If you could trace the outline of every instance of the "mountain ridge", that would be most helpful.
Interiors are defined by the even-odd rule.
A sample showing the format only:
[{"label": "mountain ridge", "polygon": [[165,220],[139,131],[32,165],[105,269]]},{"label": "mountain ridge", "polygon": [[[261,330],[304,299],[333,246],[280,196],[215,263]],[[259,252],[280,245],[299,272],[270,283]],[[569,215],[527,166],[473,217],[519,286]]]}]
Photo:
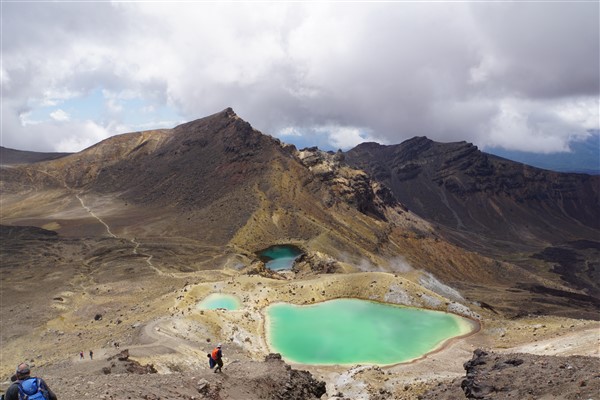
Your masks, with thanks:
[{"label": "mountain ridge", "polygon": [[[505,176],[496,176],[495,161],[464,141],[450,147],[417,137],[393,157],[379,155],[374,174],[352,166],[347,153],[295,148],[259,132],[229,109],[170,129],[129,133],[110,138],[80,152],[56,159],[28,164],[2,166],[0,178],[0,243],[2,292],[0,348],[7,349],[0,371],[6,379],[15,371],[8,366],[32,359],[62,398],[73,399],[84,393],[102,397],[236,398],[319,397],[325,388],[328,398],[437,398],[424,395],[427,388],[445,391],[448,381],[463,375],[463,364],[477,347],[507,352],[542,351],[562,355],[597,355],[597,331],[600,306],[597,284],[599,242],[588,238],[597,231],[590,225],[576,232],[573,225],[565,226],[553,243],[539,233],[546,215],[571,222],[578,214],[557,215],[552,194],[537,197],[535,190],[545,186],[544,175],[521,166]],[[271,354],[265,308],[280,301],[301,306],[346,297],[452,313],[470,318],[474,329],[468,337],[456,338],[413,363],[388,366],[300,366],[311,373],[299,372]],[[486,199],[485,210],[510,206],[525,214],[536,203],[529,217],[531,236],[521,243],[510,237],[493,237],[496,227],[476,225],[472,235],[468,224],[486,221],[486,211],[468,212],[458,207],[472,197]],[[276,244],[297,246],[304,254],[289,271],[269,271],[256,252]],[[417,182],[422,184],[424,211],[440,208],[447,220],[421,217],[393,189],[419,194]],[[119,343],[144,370],[158,371],[158,375],[121,375],[123,367],[111,361]],[[238,297],[243,308],[236,310],[201,310],[201,301],[214,293]],[[223,376],[206,368],[206,355],[218,343],[223,343],[226,362]],[[545,378],[548,371],[534,363],[528,364],[522,381]],[[80,360],[77,350],[94,350],[94,361]],[[374,177],[378,175],[398,178],[398,188]],[[577,381],[559,389],[582,393]],[[581,361],[592,372],[598,357]],[[174,375],[182,385],[163,386]],[[380,145],[367,145],[364,149],[376,155]],[[433,149],[440,153],[439,160],[426,157]],[[512,220],[504,235],[522,222]],[[583,372],[580,379],[592,379],[591,373]],[[585,393],[598,387],[594,380]],[[228,385],[232,376],[240,385]],[[581,182],[573,180],[576,194]],[[530,176],[536,185],[527,188]],[[390,158],[398,164],[385,166]]]}]

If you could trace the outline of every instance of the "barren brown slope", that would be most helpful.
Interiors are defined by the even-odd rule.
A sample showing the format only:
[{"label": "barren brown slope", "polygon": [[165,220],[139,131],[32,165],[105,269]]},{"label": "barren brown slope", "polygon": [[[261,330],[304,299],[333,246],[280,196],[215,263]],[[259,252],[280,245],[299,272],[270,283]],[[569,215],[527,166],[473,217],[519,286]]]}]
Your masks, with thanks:
[{"label": "barren brown slope", "polygon": [[[76,398],[80,392],[109,397],[155,397],[170,376],[107,379],[97,367],[108,362],[101,356],[112,354],[115,340],[128,347],[139,362],[154,363],[161,372],[182,376],[186,393],[170,389],[167,396],[191,396],[200,377],[218,378],[218,374],[205,374],[206,354],[217,341],[225,343],[229,371],[246,376],[236,393],[248,399],[251,386],[271,399],[273,391],[295,381],[282,374],[274,385],[264,381],[278,372],[255,364],[270,352],[265,333],[264,307],[278,301],[307,304],[343,297],[358,297],[389,303],[436,309],[484,319],[479,333],[414,364],[390,367],[386,372],[378,367],[311,369],[315,376],[326,381],[329,398],[342,391],[348,398],[406,398],[404,394],[417,380],[462,375],[461,360],[469,358],[472,345],[499,347],[533,344],[536,338],[550,339],[574,328],[596,329],[594,322],[529,314],[548,314],[597,318],[599,308],[593,297],[572,288],[546,271],[531,271],[470,252],[443,239],[435,227],[402,206],[363,171],[345,166],[342,155],[306,150],[298,151],[254,130],[229,110],[168,130],[131,133],[112,138],[79,153],[57,160],[1,170],[0,223],[9,226],[0,228],[1,333],[0,346],[4,351],[0,372],[6,382],[18,361],[31,360],[64,399]],[[263,277],[255,251],[275,243],[295,243],[307,253],[301,269]],[[198,310],[198,302],[216,292],[238,296],[244,303],[243,311]],[[97,357],[87,371],[81,371],[77,352],[93,349]],[[539,260],[558,257],[568,262],[571,256],[561,252],[543,252]],[[337,274],[327,274],[320,261],[336,266]],[[590,348],[597,344],[589,334]]]},{"label": "barren brown slope", "polygon": [[[109,236],[125,238],[185,238],[210,246],[240,245],[242,250],[253,252],[276,242],[314,242],[315,246],[359,256],[366,256],[376,250],[391,225],[382,219],[385,212],[379,205],[371,205],[376,197],[364,173],[348,173],[342,184],[322,179],[301,162],[292,146],[284,146],[278,141],[255,130],[228,108],[220,113],[167,130],[132,133],[111,138],[79,153],[54,161],[5,169],[2,175],[3,223],[11,225],[33,225],[55,230],[64,236]],[[355,180],[363,193],[354,195]]]},{"label": "barren brown slope", "polygon": [[[182,252],[202,254],[201,258],[211,261],[217,252],[237,252],[252,257],[252,253],[275,243],[295,242],[308,250],[319,250],[355,264],[388,265],[390,260],[405,253],[419,254],[423,240],[399,242],[390,239],[393,232],[422,238],[434,236],[432,228],[391,199],[380,198],[386,192],[373,183],[363,172],[346,167],[343,163],[312,154],[302,155],[293,148],[255,130],[228,109],[214,115],[181,125],[173,129],[125,134],[108,139],[79,153],[58,160],[7,169],[2,175],[2,222],[11,225],[32,225],[58,231],[64,237],[111,236],[141,243],[140,249],[153,256],[152,263],[163,268],[174,263],[167,258],[178,258]],[[446,275],[443,262],[430,262],[443,279]],[[430,252],[436,252],[436,241],[426,245]],[[477,276],[481,266],[474,266],[469,276]],[[192,268],[197,268],[201,262],[195,261]],[[186,255],[184,259],[189,266],[190,258]]]},{"label": "barren brown slope", "polygon": [[55,152],[51,153],[41,152],[23,151],[0,146],[0,165],[26,164],[55,159],[69,155],[70,153],[59,153]]},{"label": "barren brown slope", "polygon": [[[108,139],[79,153],[54,161],[5,169],[2,174],[3,206],[3,222],[10,224],[44,226],[68,236],[103,235],[125,237],[185,237],[213,246],[226,246],[247,223],[253,223],[252,237],[237,237],[236,242],[245,244],[254,250],[278,240],[305,240],[336,230],[331,227],[333,220],[321,199],[327,197],[328,188],[309,171],[293,154],[293,147],[285,147],[277,140],[260,133],[228,109],[220,113],[167,130],[130,133]],[[106,226],[94,218],[91,212],[102,219]]]},{"label": "barren brown slope", "polygon": [[[483,153],[470,143],[436,143],[424,137],[417,137],[398,145],[386,146],[373,143],[363,143],[345,154],[349,163],[368,172],[376,179],[389,186],[397,198],[417,214],[432,223],[445,238],[466,249],[498,259],[517,263],[536,274],[542,275],[553,281],[561,281],[572,288],[600,300],[600,287],[598,283],[600,248],[600,177],[581,174],[560,173],[539,169]],[[516,281],[514,290],[528,290],[548,294],[544,289]],[[568,294],[562,293],[563,301],[569,301]]]},{"label": "barren brown slope", "polygon": [[[445,241],[432,225],[407,210],[391,196],[386,188],[373,181],[362,171],[348,167],[340,156],[317,151],[299,151],[255,130],[229,108],[219,113],[167,130],[130,133],[108,139],[79,153],[53,161],[5,169],[2,175],[2,223],[8,225],[32,225],[55,231],[63,238],[111,239],[95,243],[93,252],[85,262],[100,271],[120,268],[120,261],[134,261],[151,272],[164,273],[247,266],[257,259],[255,252],[276,243],[295,243],[308,252],[318,251],[346,263],[346,270],[369,269],[403,271],[406,260],[415,268],[429,271],[446,283],[463,286],[476,300],[489,302],[511,314],[518,313],[522,302],[530,299],[531,291],[550,289],[561,295],[567,288],[562,283],[462,249]],[[571,297],[564,295],[549,307],[569,310]],[[516,288],[518,294],[506,294],[517,281],[529,286]],[[584,304],[584,312],[598,310],[593,302]]]},{"label": "barren brown slope", "polygon": [[481,152],[474,146],[466,142],[448,143],[437,143],[424,137],[417,137],[398,145],[386,146],[373,143],[364,143],[349,151],[346,156],[351,165],[363,169],[391,188],[396,197],[419,215],[434,223],[453,231],[455,239],[464,233],[470,239],[483,235],[489,241],[484,244],[487,249],[497,247],[501,252],[503,242],[535,247],[541,244],[585,238],[597,240],[600,229],[600,177],[581,174],[558,173],[528,166]]}]

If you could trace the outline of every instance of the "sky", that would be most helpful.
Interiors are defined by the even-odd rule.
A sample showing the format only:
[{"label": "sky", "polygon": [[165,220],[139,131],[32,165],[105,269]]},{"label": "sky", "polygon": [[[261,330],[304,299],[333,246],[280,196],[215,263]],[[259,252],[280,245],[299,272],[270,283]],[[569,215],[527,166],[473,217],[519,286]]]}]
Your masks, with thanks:
[{"label": "sky", "polygon": [[246,1],[194,2],[93,1],[36,2],[1,0],[1,145],[19,150],[77,152],[115,134],[174,126],[230,108],[260,131],[300,147],[315,146],[328,150],[347,150],[366,140],[393,145],[416,136],[426,136],[438,142],[468,141],[484,149],[494,147],[539,153],[566,152],[573,142],[587,140],[591,130],[600,128],[600,5],[599,1],[441,2]]}]

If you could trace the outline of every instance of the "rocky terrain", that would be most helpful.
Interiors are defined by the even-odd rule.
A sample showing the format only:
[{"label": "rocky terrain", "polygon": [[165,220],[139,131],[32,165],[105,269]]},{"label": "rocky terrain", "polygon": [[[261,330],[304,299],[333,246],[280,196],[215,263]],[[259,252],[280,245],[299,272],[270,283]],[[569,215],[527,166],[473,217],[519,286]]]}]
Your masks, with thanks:
[{"label": "rocky terrain", "polygon": [[[491,225],[464,242],[468,229],[452,229],[431,215],[413,213],[414,205],[394,192],[399,188],[347,163],[348,154],[323,152],[315,148],[298,150],[256,130],[229,110],[167,130],[136,132],[113,137],[83,151],[47,161],[27,163],[37,157],[1,166],[0,187],[1,376],[5,388],[17,363],[28,359],[62,399],[93,398],[272,399],[374,399],[459,398],[464,398],[465,364],[479,348],[492,357],[466,371],[476,378],[470,386],[482,396],[531,395],[508,386],[540,381],[552,365],[556,387],[568,395],[586,394],[597,387],[600,306],[597,289],[598,257],[597,228],[581,221],[580,235],[572,222],[594,212],[590,207],[572,213],[576,203],[561,202],[565,212],[560,217],[550,195],[540,204],[533,195],[516,200],[506,185],[499,187],[506,204],[519,204],[521,215],[543,203],[529,219],[532,232],[540,232],[546,213],[549,223],[566,224],[554,241],[538,236],[512,249],[491,239],[505,222],[516,226],[524,221],[484,220]],[[276,356],[265,334],[265,307],[276,302],[311,304],[345,296],[454,313],[472,320],[473,333],[447,342],[420,360],[396,365],[319,366],[287,364]],[[277,272],[266,269],[256,252],[275,244],[293,244],[304,252],[290,271]],[[242,310],[199,310],[199,302],[211,293],[229,294],[242,300]],[[225,367],[222,376],[207,369],[206,353],[218,342],[224,343]],[[558,174],[555,180],[573,185],[573,199],[589,190],[584,182]],[[483,161],[481,180],[509,182]],[[444,180],[473,178],[473,170],[453,169]],[[544,174],[525,169],[511,172],[518,181],[532,175],[542,183]],[[444,209],[440,197],[423,195],[422,200],[433,201],[426,208]],[[536,396],[559,396],[556,391],[544,392],[524,386]],[[564,375],[560,365],[572,365],[578,372],[573,376]],[[507,375],[513,370],[524,375],[522,382]],[[456,154],[478,154],[459,145]],[[442,184],[448,197],[456,194],[451,185]],[[461,216],[458,199],[450,209]],[[524,359],[518,366],[504,361]],[[94,361],[87,358],[88,350],[94,350]],[[461,221],[484,222],[464,216]],[[525,182],[522,191],[534,190]]]},{"label": "rocky terrain", "polygon": [[40,376],[44,376],[48,383],[60,399],[76,399],[81,398],[108,399],[216,399],[319,399],[325,392],[325,382],[315,380],[308,372],[294,369],[282,361],[278,354],[268,354],[263,361],[232,362],[219,374],[207,369],[172,371],[168,374],[159,374],[147,366],[143,367],[128,358],[126,349],[111,356],[101,359],[91,360],[87,357],[70,365],[66,363],[39,369]]},{"label": "rocky terrain", "polygon": [[597,314],[600,289],[598,277],[600,270],[600,244],[599,240],[600,177],[585,174],[561,173],[539,169],[481,152],[477,147],[467,142],[437,143],[425,137],[416,137],[400,144],[387,146],[374,143],[364,143],[345,153],[345,159],[349,165],[363,169],[375,179],[390,188],[394,196],[416,214],[433,224],[440,235],[454,244],[468,250],[517,265],[537,275],[542,275],[553,281],[560,280],[572,289],[564,291],[538,284],[530,285],[519,280],[506,290],[516,293],[524,290],[542,295],[531,299],[530,307],[543,309],[577,302],[581,313],[576,315],[592,319]]},{"label": "rocky terrain", "polygon": [[600,360],[596,357],[573,356],[569,357],[561,357],[543,356],[519,353],[506,355],[502,354],[490,353],[477,349],[474,353],[472,359],[466,362],[464,366],[466,373],[465,377],[456,379],[449,385],[441,385],[425,393],[424,398],[441,399],[455,399],[464,397],[472,399],[596,399],[600,391]]}]

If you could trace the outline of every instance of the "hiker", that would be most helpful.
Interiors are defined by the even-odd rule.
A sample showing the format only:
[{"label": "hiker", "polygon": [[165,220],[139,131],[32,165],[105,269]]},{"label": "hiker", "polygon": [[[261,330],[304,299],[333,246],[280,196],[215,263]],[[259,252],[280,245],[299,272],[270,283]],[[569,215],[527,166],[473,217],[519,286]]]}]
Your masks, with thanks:
[{"label": "hiker", "polygon": [[30,376],[30,366],[24,362],[18,365],[15,376],[16,375],[17,380],[7,389],[5,396],[5,400],[18,400],[26,398],[30,400],[57,400],[57,396],[52,392],[43,379]]},{"label": "hiker", "polygon": [[214,369],[214,373],[218,372],[222,372],[223,363],[222,358],[222,354],[221,349],[222,345],[219,343],[217,347],[213,350],[211,354],[211,358],[214,362],[216,364],[216,368]]},{"label": "hiker", "polygon": [[89,352],[90,359],[92,360],[93,358],[93,352],[91,349]]},{"label": "hiker", "polygon": [[84,359],[84,355],[83,351],[80,351],[79,356],[80,354],[80,359]]},{"label": "hiker", "polygon": [[212,369],[216,366],[215,362],[212,357],[211,353],[208,353],[207,355],[209,363],[209,368]]}]

